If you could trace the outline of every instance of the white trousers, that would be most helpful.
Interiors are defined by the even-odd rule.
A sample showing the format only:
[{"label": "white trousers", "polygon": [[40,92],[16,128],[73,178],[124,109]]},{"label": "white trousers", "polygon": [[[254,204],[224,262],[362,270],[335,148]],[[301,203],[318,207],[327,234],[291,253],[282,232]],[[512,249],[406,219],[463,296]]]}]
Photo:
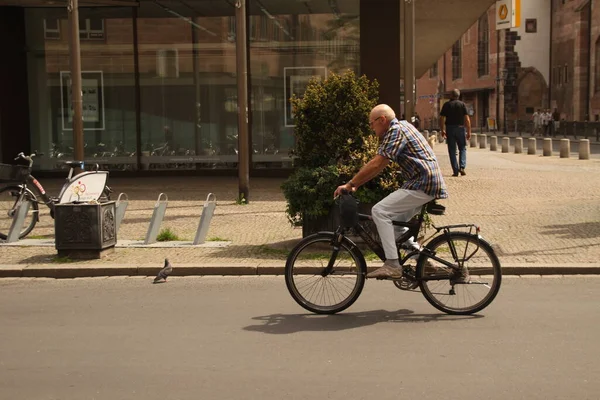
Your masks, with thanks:
[{"label": "white trousers", "polygon": [[[386,259],[398,259],[398,252],[395,239],[395,228],[392,222],[393,220],[403,222],[409,221],[415,215],[419,212],[422,205],[431,201],[435,198],[421,191],[400,189],[385,197],[372,208],[372,218],[377,227],[378,232],[381,239],[383,248],[385,252]],[[399,227],[404,233],[408,228]]]}]

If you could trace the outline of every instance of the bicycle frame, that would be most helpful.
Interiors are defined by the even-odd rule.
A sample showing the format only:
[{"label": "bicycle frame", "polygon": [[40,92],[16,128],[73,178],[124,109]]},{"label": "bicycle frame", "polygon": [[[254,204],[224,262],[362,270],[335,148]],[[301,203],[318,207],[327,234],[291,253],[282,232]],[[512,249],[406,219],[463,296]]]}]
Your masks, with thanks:
[{"label": "bicycle frame", "polygon": [[[406,222],[392,221],[393,225],[408,228],[408,231],[395,241],[398,243],[402,243],[412,237],[418,237],[422,223],[423,223],[427,205],[425,204],[418,215],[417,219]],[[355,232],[382,261],[386,260],[384,249],[380,243],[376,241],[362,225],[358,224],[352,228]],[[325,276],[330,273],[337,257],[340,243],[345,236],[345,229],[341,226],[335,231],[334,250],[327,265],[321,274]],[[449,233],[451,229],[462,228],[469,228],[469,234],[474,228],[476,233],[479,233],[479,227],[473,224],[458,224],[438,227],[433,226],[437,233],[441,231],[445,234]],[[444,259],[439,258],[430,252],[427,248],[423,248],[420,252],[427,252],[428,257],[438,262],[455,271],[459,269],[457,266]],[[450,251],[454,260],[468,261],[477,251],[479,247],[468,257],[460,259],[454,244],[449,242]],[[358,213],[359,221],[372,221],[372,216]],[[440,277],[428,276],[425,280],[442,280],[447,279],[447,276]],[[406,255],[400,264],[402,264],[417,252],[416,250]]]}]

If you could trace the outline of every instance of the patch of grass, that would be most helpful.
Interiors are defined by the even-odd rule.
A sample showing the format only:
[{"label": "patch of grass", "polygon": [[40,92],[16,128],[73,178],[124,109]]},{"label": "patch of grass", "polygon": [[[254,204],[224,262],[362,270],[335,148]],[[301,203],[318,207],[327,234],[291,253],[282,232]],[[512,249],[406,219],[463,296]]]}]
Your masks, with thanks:
[{"label": "patch of grass", "polygon": [[212,237],[205,240],[207,241],[231,241],[228,239],[223,238],[216,236],[214,237]]},{"label": "patch of grass", "polygon": [[72,263],[76,261],[67,257],[62,257],[56,256],[51,259],[51,262],[56,263],[62,264],[67,263]]},{"label": "patch of grass", "polygon": [[374,252],[370,250],[367,250],[363,252],[364,257],[366,261],[379,261],[380,259]]},{"label": "patch of grass", "polygon": [[25,238],[29,239],[47,239],[51,237],[50,235],[30,235]]},{"label": "patch of grass", "polygon": [[281,256],[285,259],[288,255],[290,250],[272,248],[265,245],[261,245],[259,248],[259,253],[262,254],[268,255]]},{"label": "patch of grass", "polygon": [[236,200],[236,204],[239,205],[247,205],[248,203],[247,198],[246,200],[243,194],[239,194],[238,198]]},{"label": "patch of grass", "polygon": [[168,241],[178,241],[181,239],[169,228],[163,228],[160,232],[157,237],[157,241],[161,242]]}]

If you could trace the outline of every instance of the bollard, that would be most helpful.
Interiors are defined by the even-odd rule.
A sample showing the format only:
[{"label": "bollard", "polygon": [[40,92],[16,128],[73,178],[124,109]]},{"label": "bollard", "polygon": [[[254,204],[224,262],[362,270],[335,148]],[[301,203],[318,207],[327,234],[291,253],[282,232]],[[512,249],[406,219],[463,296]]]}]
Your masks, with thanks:
[{"label": "bollard", "polygon": [[[216,207],[216,197],[213,193],[209,193],[205,202],[195,238],[193,244],[196,245],[204,243],[213,214]],[[211,195],[215,199],[210,201]]]},{"label": "bollard", "polygon": [[515,139],[515,154],[521,154],[523,150],[523,139],[522,137],[518,137],[516,138]]},{"label": "bollard", "polygon": [[422,134],[426,140],[429,138],[429,130],[424,130],[422,133]]},{"label": "bollard", "polygon": [[544,138],[543,145],[543,156],[552,156],[552,144],[553,146],[552,139],[550,138]]},{"label": "bollard", "polygon": [[570,154],[570,140],[568,139],[561,139],[560,148],[560,158],[569,158]]},{"label": "bollard", "polygon": [[30,202],[25,199],[24,193],[17,202],[10,229],[6,239],[6,243],[10,243],[18,241],[20,236],[21,231],[26,217],[29,210]]},{"label": "bollard", "polygon": [[579,159],[584,160],[588,160],[590,157],[590,144],[589,139],[581,139],[579,143]]},{"label": "bollard", "polygon": [[472,134],[471,136],[470,143],[470,147],[477,147],[478,136],[480,136],[483,134]]},{"label": "bollard", "polygon": [[[157,236],[159,232],[159,229],[165,214],[168,201],[168,197],[164,193],[160,193],[157,201],[155,204],[154,210],[147,233],[144,244],[151,244],[156,242]],[[165,200],[161,202],[161,197],[164,196]]]},{"label": "bollard", "polygon": [[508,153],[509,151],[510,142],[510,138],[508,137],[503,137],[502,140],[502,153]]},{"label": "bollard", "polygon": [[497,151],[497,136],[491,136],[490,139],[490,151]]},{"label": "bollard", "polygon": [[[117,233],[118,233],[120,225],[125,214],[126,210],[128,206],[128,196],[124,193],[120,193],[117,200],[116,205],[115,226]],[[126,200],[121,200],[122,196],[125,196]]]},{"label": "bollard", "polygon": [[480,148],[483,149],[487,148],[487,135],[484,134],[480,136]]},{"label": "bollard", "polygon": [[536,139],[534,138],[529,138],[528,141],[528,154],[531,155],[535,155],[536,153]]}]

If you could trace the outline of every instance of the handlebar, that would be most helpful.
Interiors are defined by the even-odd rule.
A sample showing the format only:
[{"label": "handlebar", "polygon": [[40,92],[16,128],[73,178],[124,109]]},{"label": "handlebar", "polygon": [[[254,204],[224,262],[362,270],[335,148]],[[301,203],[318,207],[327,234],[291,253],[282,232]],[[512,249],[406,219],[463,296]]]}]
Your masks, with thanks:
[{"label": "handlebar", "polygon": [[34,151],[32,154],[28,155],[26,155],[22,152],[18,154],[16,158],[14,158],[15,161],[21,159],[22,159],[29,162],[29,167],[31,168],[33,164],[33,157],[39,156],[43,156],[44,154],[37,151]]}]

